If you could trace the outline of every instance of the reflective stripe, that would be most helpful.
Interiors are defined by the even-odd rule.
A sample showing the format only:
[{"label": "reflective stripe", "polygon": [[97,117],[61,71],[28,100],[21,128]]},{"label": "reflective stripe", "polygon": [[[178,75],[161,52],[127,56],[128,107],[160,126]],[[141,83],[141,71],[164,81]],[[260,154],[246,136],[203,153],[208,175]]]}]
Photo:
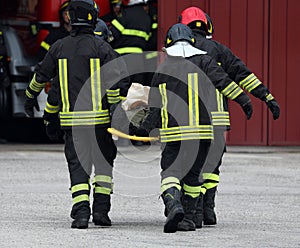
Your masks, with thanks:
[{"label": "reflective stripe", "polygon": [[96,119],[92,119],[60,119],[60,122],[61,126],[85,126],[98,125],[109,124],[110,122],[110,117],[102,118],[104,117]]},{"label": "reflective stripe", "polygon": [[168,102],[167,95],[166,87],[166,83],[164,83],[159,85],[159,88],[162,99],[161,117],[162,123],[162,129],[166,129],[168,126],[168,115],[167,106]]},{"label": "reflective stripe", "polygon": [[144,38],[147,42],[149,38],[149,33],[148,35],[145,31],[133,29],[126,29],[118,20],[114,19],[111,23],[115,28],[119,30],[122,35],[136,36],[142,38]]},{"label": "reflective stripe", "polygon": [[204,178],[202,179],[208,180],[212,180],[218,182],[219,182],[219,175],[212,173],[203,173],[202,177]]},{"label": "reflective stripe", "polygon": [[87,201],[89,202],[89,196],[85,194],[77,196],[74,198],[73,199],[73,205],[75,205],[75,204],[80,202]]},{"label": "reflective stripe", "polygon": [[198,73],[188,73],[188,96],[189,116],[189,125],[191,126],[195,126],[199,125],[199,106],[198,87]]},{"label": "reflective stripe", "polygon": [[143,50],[141,48],[137,47],[122,47],[124,48],[119,48],[115,49],[116,52],[120,54],[135,53],[143,53]]},{"label": "reflective stripe", "polygon": [[112,183],[112,178],[110,176],[102,175],[96,175],[93,180],[93,183],[97,182],[101,182]]},{"label": "reflective stripe", "polygon": [[33,91],[39,93],[43,90],[41,89],[45,89],[44,88],[46,84],[47,83],[40,83],[36,81],[36,75],[35,73],[29,85],[29,88]]},{"label": "reflective stripe", "polygon": [[217,107],[218,111],[222,112],[224,111],[224,107],[223,96],[219,91],[220,90],[216,89],[216,93]]},{"label": "reflective stripe", "polygon": [[158,52],[156,51],[152,52],[147,52],[145,58],[148,59],[156,58],[158,56]]},{"label": "reflective stripe", "polygon": [[219,182],[211,182],[209,183],[203,183],[203,188],[204,186],[207,190],[218,186]]},{"label": "reflective stripe", "polygon": [[102,109],[102,105],[101,88],[100,68],[100,60],[99,58],[93,59],[94,58],[90,59],[90,63],[91,87],[92,97],[93,111],[98,111]]},{"label": "reflective stripe", "polygon": [[175,187],[179,190],[181,190],[180,181],[178,178],[174,177],[166,177],[168,178],[164,178],[161,183],[161,192],[163,192],[172,187]]},{"label": "reflective stripe", "polygon": [[31,98],[32,99],[35,97],[26,89],[25,93],[27,97]]},{"label": "reflective stripe", "polygon": [[231,82],[225,89],[223,89],[221,93],[225,96],[232,100],[236,98],[236,97],[242,93],[243,93],[243,90],[240,88],[239,87],[235,82]]},{"label": "reflective stripe", "polygon": [[191,186],[184,184],[183,185],[184,194],[189,195],[194,198],[198,197],[200,194],[201,190],[201,186]]},{"label": "reflective stripe", "polygon": [[160,129],[160,134],[161,142],[168,142],[184,140],[206,139],[213,139],[213,126],[211,125],[201,125],[195,127],[185,126],[173,127],[165,129]]},{"label": "reflective stripe", "polygon": [[108,103],[113,104],[118,103],[120,100],[120,89],[116,89],[114,90],[106,90]]},{"label": "reflective stripe", "polygon": [[249,92],[250,92],[254,89],[261,84],[262,84],[260,80],[252,73],[253,74],[251,74],[241,81],[239,84],[240,85],[244,88]]},{"label": "reflective stripe", "polygon": [[62,112],[68,112],[70,108],[69,102],[68,91],[68,84],[67,65],[67,59],[60,59],[58,60],[59,68],[59,77],[61,94],[62,102]]},{"label": "reflective stripe", "polygon": [[275,98],[270,94],[269,93],[266,97],[266,100],[269,101],[273,100]]},{"label": "reflective stripe", "polygon": [[89,184],[81,183],[83,184],[79,184],[72,186],[71,191],[73,193],[83,190],[85,190],[89,191]]},{"label": "reflective stripe", "polygon": [[48,51],[50,49],[50,45],[44,41],[42,41],[40,45],[41,47]]},{"label": "reflective stripe", "polygon": [[200,193],[205,194],[207,190],[207,189],[202,186],[200,192]]},{"label": "reflective stripe", "polygon": [[59,105],[52,105],[48,103],[48,100],[46,103],[45,111],[49,113],[58,113],[59,111]]},{"label": "reflective stripe", "polygon": [[95,193],[106,194],[106,195],[110,195],[112,191],[112,189],[103,187],[100,187],[96,186],[95,189]]},{"label": "reflective stripe", "polygon": [[225,111],[223,112],[211,112],[212,118],[212,122],[213,126],[227,125],[228,127],[230,124],[230,119],[229,112]]},{"label": "reflective stripe", "polygon": [[92,118],[105,117],[109,117],[109,112],[108,110],[104,110],[102,111],[83,111],[65,112],[60,112],[60,118],[64,119],[71,118],[79,118],[77,119],[84,118]]},{"label": "reflective stripe", "polygon": [[153,23],[152,25],[152,29],[157,29],[158,27],[158,23]]}]

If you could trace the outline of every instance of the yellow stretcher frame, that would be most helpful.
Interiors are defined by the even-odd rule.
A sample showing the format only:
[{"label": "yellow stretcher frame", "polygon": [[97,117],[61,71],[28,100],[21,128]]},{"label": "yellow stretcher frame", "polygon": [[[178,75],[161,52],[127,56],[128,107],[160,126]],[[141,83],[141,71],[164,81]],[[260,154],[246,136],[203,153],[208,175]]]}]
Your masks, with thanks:
[{"label": "yellow stretcher frame", "polygon": [[159,137],[142,137],[133,135],[129,135],[122,132],[114,128],[107,128],[107,131],[112,134],[118,136],[118,137],[132,140],[145,142],[158,141],[159,139]]}]

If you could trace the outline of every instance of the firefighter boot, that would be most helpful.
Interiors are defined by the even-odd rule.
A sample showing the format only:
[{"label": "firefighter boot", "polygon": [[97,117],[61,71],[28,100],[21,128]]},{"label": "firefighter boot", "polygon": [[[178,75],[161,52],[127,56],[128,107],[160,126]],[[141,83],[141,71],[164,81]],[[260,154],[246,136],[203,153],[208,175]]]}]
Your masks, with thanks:
[{"label": "firefighter boot", "polygon": [[197,229],[198,228],[202,228],[203,216],[203,194],[201,193],[196,204],[196,215],[195,213],[193,221],[195,224]]},{"label": "firefighter boot", "polygon": [[75,204],[72,208],[71,215],[71,216],[74,220],[72,223],[71,228],[84,229],[88,228],[88,224],[91,212],[89,204],[90,203],[86,201]]},{"label": "firefighter boot", "polygon": [[214,210],[215,204],[215,195],[217,188],[218,187],[213,187],[215,188],[208,189],[205,194],[203,198],[203,221],[204,225],[216,225],[217,223],[216,215]]},{"label": "firefighter boot", "polygon": [[166,208],[167,208],[168,214],[164,227],[164,232],[167,233],[173,233],[177,231],[177,227],[179,222],[183,219],[184,215],[184,211],[181,204],[180,197],[180,191],[175,187],[171,187],[163,192],[162,197],[163,200]]},{"label": "firefighter boot", "polygon": [[110,199],[110,195],[98,193],[96,193],[95,195],[94,193],[93,210],[93,214],[92,212],[93,218],[93,222],[95,225],[106,226],[112,226],[111,221],[108,215],[109,212],[111,207]]},{"label": "firefighter boot", "polygon": [[195,231],[196,229],[196,227],[194,221],[193,221],[195,217],[194,217],[196,213],[196,206],[198,199],[198,197],[194,198],[189,195],[184,194],[182,198],[182,204],[184,211],[184,218],[178,225],[178,231]]}]

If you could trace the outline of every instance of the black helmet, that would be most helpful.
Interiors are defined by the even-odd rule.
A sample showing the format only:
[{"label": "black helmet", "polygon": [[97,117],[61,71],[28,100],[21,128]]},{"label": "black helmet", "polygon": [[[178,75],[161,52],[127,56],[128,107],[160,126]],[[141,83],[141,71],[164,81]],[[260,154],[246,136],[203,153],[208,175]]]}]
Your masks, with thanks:
[{"label": "black helmet", "polygon": [[95,27],[99,13],[99,9],[95,1],[91,0],[71,0],[71,1],[68,8],[71,26],[90,26]]},{"label": "black helmet", "polygon": [[169,28],[169,30],[168,30],[165,42],[165,46],[166,48],[172,46],[175,42],[180,41],[186,41],[193,45],[195,41],[195,39],[191,29],[187,26],[183,24],[179,23],[177,23]]},{"label": "black helmet", "polygon": [[112,36],[112,32],[109,29],[104,21],[100,19],[98,19],[98,21],[94,30],[95,36],[101,39],[103,39],[108,42],[111,42],[113,38]]},{"label": "black helmet", "polygon": [[213,23],[210,17],[207,13],[205,13],[207,21],[207,36],[211,38],[214,32],[214,28]]}]

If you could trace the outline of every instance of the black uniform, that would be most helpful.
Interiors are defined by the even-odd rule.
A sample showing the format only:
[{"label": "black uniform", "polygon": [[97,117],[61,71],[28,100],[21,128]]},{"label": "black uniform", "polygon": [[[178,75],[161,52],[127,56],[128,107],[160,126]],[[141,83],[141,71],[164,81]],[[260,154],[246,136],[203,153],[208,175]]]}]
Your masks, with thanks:
[{"label": "black uniform", "polygon": [[[135,55],[134,59],[131,59],[135,61],[134,68],[138,71],[144,71],[145,66],[144,61],[144,57],[141,53],[146,50],[148,41],[150,36],[151,26],[151,20],[149,16],[144,9],[143,5],[134,5],[132,6],[122,7],[120,15],[115,19],[111,23],[111,29],[114,39],[111,43],[112,46],[120,55],[133,54]],[[137,75],[133,75],[130,81],[139,83],[144,84],[144,76],[141,74]]]},{"label": "black uniform", "polygon": [[[211,140],[213,139],[213,129],[210,115],[212,108],[209,102],[203,103],[203,95],[215,94],[215,87],[219,90],[227,97],[243,105],[251,100],[236,83],[232,81],[224,71],[217,64],[212,58],[206,55],[197,55],[185,59],[181,58],[168,56],[166,60],[159,68],[153,79],[153,86],[150,91],[149,104],[152,107],[149,115],[141,126],[148,131],[159,125],[161,141],[166,143],[162,156],[161,162],[162,172],[162,191],[172,187],[180,187],[179,182],[182,178],[184,189],[189,190],[191,195],[200,195],[200,184],[199,179],[200,171],[205,160]],[[158,122],[158,115],[161,115],[161,122]],[[214,87],[210,86],[208,76]],[[159,95],[157,89],[157,88],[159,88]]]},{"label": "black uniform", "polygon": [[[257,77],[244,63],[241,59],[234,55],[230,49],[217,41],[206,38],[206,34],[203,30],[193,29],[193,33],[196,41],[195,46],[196,47],[207,52],[207,54],[217,61],[218,63],[229,76],[234,81],[257,98],[264,100],[267,98],[270,100],[275,99],[268,90]],[[217,134],[219,142],[214,142],[214,145],[209,152],[214,153],[214,156],[209,156],[205,168],[205,173],[202,175],[205,182],[203,186],[203,193],[205,193],[206,189],[211,189],[217,187],[219,180],[219,168],[222,162],[222,157],[225,150],[224,129],[219,127],[227,126],[228,131],[230,128],[230,122],[228,108],[228,102],[226,98],[222,96],[219,92],[216,92],[216,100],[218,103],[218,107],[214,112],[213,119],[215,130],[215,134]],[[223,118],[214,118],[218,116]]]},{"label": "black uniform", "polygon": [[[115,103],[120,100],[120,96],[126,96],[129,85],[128,81],[120,81],[123,77],[120,73],[120,67],[111,67],[111,75],[103,77],[100,73],[100,67],[114,59],[117,55],[108,43],[95,37],[92,28],[82,27],[71,31],[71,35],[54,43],[42,62],[37,66],[35,75],[26,91],[27,96],[36,96],[43,88],[45,82],[52,78],[58,77],[49,93],[48,101],[45,111],[45,119],[51,123],[59,111],[60,125],[65,132],[65,155],[68,163],[71,181],[71,187],[73,202],[71,217],[76,218],[77,213],[81,215],[83,210],[89,214],[89,197],[90,187],[89,180],[93,164],[95,168],[93,213],[102,212],[108,213],[110,206],[110,195],[112,191],[112,168],[116,153],[116,148],[110,135],[106,130],[111,121],[109,107],[111,103]],[[111,87],[104,81],[112,76],[117,83]]]},{"label": "black uniform", "polygon": [[38,58],[40,62],[43,59],[53,43],[54,43],[58,40],[63,38],[69,35],[70,33],[62,26],[58,28],[52,28],[47,36],[44,41],[41,42],[40,47],[38,54]]}]

